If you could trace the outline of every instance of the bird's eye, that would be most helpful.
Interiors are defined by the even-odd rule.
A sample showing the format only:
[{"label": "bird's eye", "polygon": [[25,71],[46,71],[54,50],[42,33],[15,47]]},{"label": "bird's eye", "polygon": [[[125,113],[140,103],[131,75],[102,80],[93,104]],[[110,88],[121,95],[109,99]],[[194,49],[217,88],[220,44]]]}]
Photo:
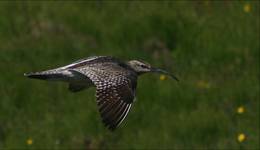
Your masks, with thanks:
[{"label": "bird's eye", "polygon": [[147,68],[147,66],[142,64],[140,66],[143,68]]}]

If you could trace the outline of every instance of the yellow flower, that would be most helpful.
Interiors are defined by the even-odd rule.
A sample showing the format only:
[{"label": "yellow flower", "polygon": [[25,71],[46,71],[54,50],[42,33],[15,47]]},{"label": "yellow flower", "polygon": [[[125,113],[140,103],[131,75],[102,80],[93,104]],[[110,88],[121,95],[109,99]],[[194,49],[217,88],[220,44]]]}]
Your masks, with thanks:
[{"label": "yellow flower", "polygon": [[240,133],[237,138],[238,141],[241,142],[245,141],[246,137],[245,134],[241,133]]},{"label": "yellow flower", "polygon": [[31,138],[28,138],[26,142],[27,144],[28,145],[32,145],[33,141]]},{"label": "yellow flower", "polygon": [[245,108],[242,106],[241,106],[237,108],[237,113],[240,114],[241,114],[245,112]]},{"label": "yellow flower", "polygon": [[166,79],[166,76],[164,75],[160,75],[160,80],[162,80],[162,81]]},{"label": "yellow flower", "polygon": [[245,13],[249,13],[251,10],[251,5],[247,3],[247,4],[244,5],[243,9]]},{"label": "yellow flower", "polygon": [[210,87],[210,83],[206,81],[200,80],[197,82],[197,87],[200,88],[205,89],[209,89]]}]

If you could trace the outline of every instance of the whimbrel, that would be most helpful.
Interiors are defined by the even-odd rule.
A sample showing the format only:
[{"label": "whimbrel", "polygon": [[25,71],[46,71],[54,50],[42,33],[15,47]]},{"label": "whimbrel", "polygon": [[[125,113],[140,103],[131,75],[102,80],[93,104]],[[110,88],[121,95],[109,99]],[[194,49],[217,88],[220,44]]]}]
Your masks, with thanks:
[{"label": "whimbrel", "polygon": [[130,109],[136,94],[137,79],[139,75],[149,72],[155,72],[167,75],[178,81],[178,79],[173,75],[161,69],[155,68],[148,64],[142,61],[135,60],[131,60],[127,62],[124,62],[116,58],[108,56],[95,56],[77,61],[68,65],[54,69],[49,70],[40,72],[28,73],[23,74],[30,78],[54,81],[63,81],[69,83],[69,90],[73,92],[77,92],[90,87],[95,86],[96,88],[96,98],[100,114],[101,114],[102,121],[108,129],[113,130],[117,128],[126,117]]}]

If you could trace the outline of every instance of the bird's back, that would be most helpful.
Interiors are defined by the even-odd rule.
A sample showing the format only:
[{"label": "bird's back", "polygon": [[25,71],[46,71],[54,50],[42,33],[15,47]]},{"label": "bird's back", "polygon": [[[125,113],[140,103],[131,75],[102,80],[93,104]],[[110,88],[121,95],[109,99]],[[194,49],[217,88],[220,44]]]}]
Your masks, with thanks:
[{"label": "bird's back", "polygon": [[130,78],[130,79],[134,79],[136,80],[137,75],[131,67],[129,66],[124,62],[119,59],[109,56],[93,56],[83,59],[82,59],[72,63],[69,65],[62,67],[58,68],[61,69],[74,69],[89,68],[91,69],[98,70],[99,73],[103,73],[111,75],[120,75],[118,74],[124,75]]},{"label": "bird's back", "polygon": [[116,64],[120,64],[124,63],[120,60],[116,58],[109,56],[91,56],[93,57],[88,57],[84,59],[81,59],[61,68],[66,69],[72,69],[79,68],[87,66],[93,66],[101,64],[112,63]]}]

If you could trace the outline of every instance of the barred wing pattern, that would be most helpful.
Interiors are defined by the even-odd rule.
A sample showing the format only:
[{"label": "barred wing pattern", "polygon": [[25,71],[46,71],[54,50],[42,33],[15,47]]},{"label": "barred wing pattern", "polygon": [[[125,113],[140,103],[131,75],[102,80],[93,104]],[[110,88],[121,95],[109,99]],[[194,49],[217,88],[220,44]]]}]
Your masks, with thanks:
[{"label": "barred wing pattern", "polygon": [[73,69],[73,70],[81,73],[85,75],[92,80],[96,87],[96,94],[97,102],[102,119],[103,123],[111,130],[113,130],[120,125],[127,115],[131,107],[133,100],[135,96],[135,87],[136,81],[134,82],[129,79],[125,70],[122,71],[123,68],[117,66],[110,63],[108,68],[108,66],[90,67],[92,66]]}]

